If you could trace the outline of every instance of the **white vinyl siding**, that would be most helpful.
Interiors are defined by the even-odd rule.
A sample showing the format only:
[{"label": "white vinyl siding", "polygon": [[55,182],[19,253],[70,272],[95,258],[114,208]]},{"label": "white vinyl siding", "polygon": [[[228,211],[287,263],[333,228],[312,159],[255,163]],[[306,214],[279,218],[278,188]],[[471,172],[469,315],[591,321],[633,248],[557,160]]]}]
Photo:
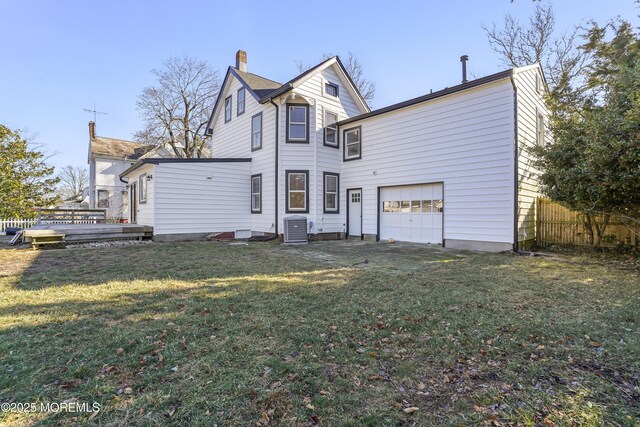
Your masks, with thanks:
[{"label": "white vinyl siding", "polygon": [[[315,102],[310,108],[309,115],[309,144],[280,144],[280,176],[279,180],[280,194],[279,203],[280,207],[279,230],[283,229],[282,217],[286,216],[285,170],[309,170],[309,213],[295,213],[305,215],[313,224],[311,233],[333,233],[346,231],[346,223],[342,214],[347,210],[341,209],[341,215],[324,213],[324,187],[323,171],[334,171],[339,173],[343,159],[343,151],[324,145],[325,111],[330,111],[338,114],[338,121],[366,112],[357,106],[357,100],[353,99],[351,92],[346,89],[348,82],[337,69],[335,64],[315,74],[295,89],[295,93]],[[339,98],[326,96],[324,92],[324,85],[326,81],[339,83],[341,92]],[[286,114],[285,105],[281,104],[280,133],[283,142],[286,131]],[[341,193],[346,188],[341,182]]]},{"label": "white vinyl siding", "polygon": [[538,145],[547,145],[550,141],[549,137],[544,131],[544,117],[548,114],[544,100],[544,87],[542,77],[537,66],[518,69],[514,76],[514,80],[518,91],[517,100],[518,168],[518,175],[517,179],[518,185],[518,241],[533,243],[535,238],[536,204],[536,198],[540,195],[538,179],[539,171],[533,167],[533,159],[530,149]]},{"label": "white vinyl siding", "polygon": [[[223,110],[215,117],[212,124],[213,132],[211,141],[212,157],[217,158],[251,158],[250,170],[244,179],[244,191],[248,200],[250,200],[249,188],[247,184],[251,175],[262,174],[262,215],[250,215],[252,231],[260,233],[275,233],[275,107],[270,104],[260,104],[247,90],[245,100],[245,113],[231,122],[225,124]],[[251,151],[251,120],[257,113],[262,113],[262,149]],[[227,94],[235,93],[243,86],[235,77],[230,76],[227,83],[221,92],[223,97]],[[282,146],[284,139],[284,130],[283,121],[281,117],[280,122],[281,129],[280,138]],[[284,198],[284,178],[279,178],[283,188],[279,198],[281,202]],[[282,117],[285,109],[283,104],[279,109]]]},{"label": "white vinyl siding", "polygon": [[251,228],[251,216],[249,190],[247,183],[251,162],[219,162],[185,163],[177,162],[157,165],[152,182],[156,184],[154,234],[181,234],[232,231]]},{"label": "white vinyl siding", "polygon": [[119,180],[119,174],[126,170],[132,165],[133,161],[127,160],[120,160],[96,157],[90,161],[89,172],[89,204],[90,208],[98,208],[98,191],[103,190],[108,192],[109,196],[109,205],[107,208],[107,217],[113,219],[128,218],[128,197],[126,184]]},{"label": "white vinyl siding", "polygon": [[514,93],[508,78],[493,83],[345,125],[346,128],[362,126],[362,160],[343,162],[341,177],[342,188],[363,188],[363,234],[377,234],[378,187],[394,185],[413,185],[426,183],[443,182],[444,202],[444,238],[488,242],[513,243],[514,191]]}]

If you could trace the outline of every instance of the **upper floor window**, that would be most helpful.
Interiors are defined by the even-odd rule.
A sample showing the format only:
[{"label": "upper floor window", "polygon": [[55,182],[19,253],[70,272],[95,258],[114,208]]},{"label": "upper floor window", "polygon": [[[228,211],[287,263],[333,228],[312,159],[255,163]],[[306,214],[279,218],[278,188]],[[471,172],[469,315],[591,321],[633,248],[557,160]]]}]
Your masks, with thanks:
[{"label": "upper floor window", "polygon": [[344,131],[344,160],[350,160],[357,159],[361,158],[361,127],[355,127]]},{"label": "upper floor window", "polygon": [[536,144],[541,147],[545,146],[545,130],[544,119],[543,115],[539,112],[537,113],[536,128]]},{"label": "upper floor window", "polygon": [[251,213],[261,213],[262,189],[262,174],[258,174],[251,177]]},{"label": "upper floor window", "polygon": [[300,104],[287,104],[287,142],[298,142],[307,143],[309,142],[308,133],[308,115],[309,106]]},{"label": "upper floor window", "polygon": [[237,93],[237,114],[238,116],[244,113],[245,111],[245,88],[240,88]]},{"label": "upper floor window", "polygon": [[309,209],[308,205],[309,199],[309,189],[308,176],[309,172],[307,170],[301,171],[292,171],[286,170],[286,192],[287,196],[286,203],[286,212],[301,212],[308,213]]},{"label": "upper floor window", "polygon": [[324,141],[324,145],[338,148],[338,140],[337,127],[338,115],[335,113],[329,111],[325,111],[325,118]]},{"label": "upper floor window", "polygon": [[326,82],[325,85],[325,94],[326,94],[333,97],[338,97],[339,95],[339,88],[337,84]]},{"label": "upper floor window", "polygon": [[251,147],[252,151],[262,148],[262,113],[258,113],[252,117],[251,126]]},{"label": "upper floor window", "polygon": [[230,94],[225,100],[225,123],[231,121],[232,115],[232,97]]}]

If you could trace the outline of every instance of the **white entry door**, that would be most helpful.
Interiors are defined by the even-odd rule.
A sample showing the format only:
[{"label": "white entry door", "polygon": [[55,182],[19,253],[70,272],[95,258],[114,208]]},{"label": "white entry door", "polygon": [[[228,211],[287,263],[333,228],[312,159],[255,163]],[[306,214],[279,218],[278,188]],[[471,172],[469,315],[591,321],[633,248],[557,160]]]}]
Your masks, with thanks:
[{"label": "white entry door", "polygon": [[443,191],[442,184],[421,185],[390,187],[381,189],[380,224],[380,240],[393,239],[399,241],[442,244],[443,220]]},{"label": "white entry door", "polygon": [[362,191],[358,189],[356,190],[348,190],[347,194],[348,202],[348,235],[351,236],[361,237],[362,233]]}]

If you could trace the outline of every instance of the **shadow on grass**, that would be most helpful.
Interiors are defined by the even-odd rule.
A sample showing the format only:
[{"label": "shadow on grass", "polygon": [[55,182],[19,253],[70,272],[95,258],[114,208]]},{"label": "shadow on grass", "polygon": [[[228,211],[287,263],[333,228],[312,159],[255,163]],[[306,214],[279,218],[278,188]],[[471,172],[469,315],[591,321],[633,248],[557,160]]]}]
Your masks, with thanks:
[{"label": "shadow on grass", "polygon": [[[428,252],[419,250],[398,255],[376,248],[368,253],[370,264],[354,266],[363,255],[343,249],[315,255],[312,250],[259,245],[244,247],[200,244],[175,244],[113,250],[41,252],[16,276],[0,277],[12,300],[0,304],[0,401],[98,401],[104,409],[96,418],[75,414],[45,414],[40,420],[44,425],[107,424],[150,425],[247,425],[265,421],[263,425],[298,424],[323,419],[328,425],[439,424],[477,424],[491,419],[541,422],[548,416],[558,421],[566,413],[574,423],[622,419],[640,414],[633,398],[617,383],[585,369],[576,371],[574,361],[616,365],[619,379],[637,385],[637,339],[630,330],[636,323],[638,302],[619,295],[624,286],[590,282],[583,271],[563,270],[566,285],[558,290],[557,273],[539,260],[523,260],[497,256],[475,257],[463,262],[440,262],[456,259],[450,255],[424,259]],[[590,341],[612,336],[608,347],[593,347]],[[405,413],[405,402],[421,408],[416,414]],[[5,422],[24,421],[17,415],[5,414]],[[619,338],[628,341],[628,349],[615,344]]]}]

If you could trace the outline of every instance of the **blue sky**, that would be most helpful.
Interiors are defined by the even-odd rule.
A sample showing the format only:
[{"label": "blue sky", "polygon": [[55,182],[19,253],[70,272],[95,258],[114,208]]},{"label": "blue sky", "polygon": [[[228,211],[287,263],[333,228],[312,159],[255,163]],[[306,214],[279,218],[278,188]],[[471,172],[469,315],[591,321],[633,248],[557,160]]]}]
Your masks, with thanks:
[{"label": "blue sky", "polygon": [[[297,74],[296,60],[315,64],[324,52],[343,54],[353,51],[361,62],[367,77],[378,85],[373,107],[380,107],[459,83],[460,77],[460,54],[470,55],[469,70],[476,77],[502,70],[499,59],[490,49],[481,25],[500,21],[507,12],[526,20],[536,4],[530,0],[375,1],[229,1],[65,1],[0,0],[0,122],[12,128],[28,129],[50,153],[58,153],[49,160],[57,167],[86,164],[88,137],[87,123],[94,116],[82,110],[96,105],[98,110],[108,112],[107,116],[97,116],[97,134],[129,140],[143,126],[136,109],[136,99],[144,87],[154,83],[150,70],[160,67],[164,59],[177,55],[187,55],[206,60],[222,72],[233,63],[236,49],[247,50],[249,71],[283,82]],[[558,28],[569,28],[582,20],[593,19],[602,22],[617,15],[637,23],[638,11],[632,0],[553,1]]]}]

